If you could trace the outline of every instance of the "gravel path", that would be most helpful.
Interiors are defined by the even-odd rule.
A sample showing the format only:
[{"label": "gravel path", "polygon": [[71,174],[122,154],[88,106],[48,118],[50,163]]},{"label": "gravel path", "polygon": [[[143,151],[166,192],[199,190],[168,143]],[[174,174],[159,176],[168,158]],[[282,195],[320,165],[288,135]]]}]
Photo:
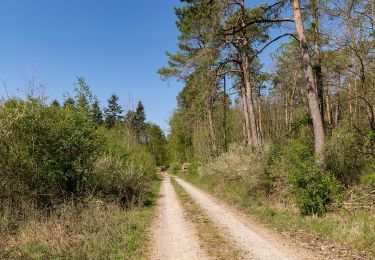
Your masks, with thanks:
[{"label": "gravel path", "polygon": [[164,175],[163,181],[161,187],[160,198],[158,203],[157,216],[153,231],[154,242],[154,246],[152,254],[152,259],[169,260],[180,260],[208,259],[208,258],[203,251],[200,246],[191,223],[190,223],[185,219],[182,207],[179,202],[176,194],[168,175]]},{"label": "gravel path", "polygon": [[241,217],[226,207],[220,205],[199,189],[182,179],[176,178],[176,180],[197,203],[207,214],[217,226],[223,229],[227,238],[232,240],[237,247],[244,253],[244,259],[314,259],[314,257],[300,253],[297,255],[296,251],[286,246],[282,243],[275,242],[275,239],[266,238],[257,233],[250,228]]}]

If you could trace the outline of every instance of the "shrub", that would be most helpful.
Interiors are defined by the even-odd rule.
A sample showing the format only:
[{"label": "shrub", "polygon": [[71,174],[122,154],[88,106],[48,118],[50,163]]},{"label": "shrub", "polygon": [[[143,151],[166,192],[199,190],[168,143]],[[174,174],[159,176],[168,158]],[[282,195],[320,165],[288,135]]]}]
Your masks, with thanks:
[{"label": "shrub", "polygon": [[297,204],[302,215],[322,215],[327,211],[331,203],[332,203],[338,198],[339,192],[339,185],[334,176],[332,176],[329,172],[325,172],[316,165],[314,156],[310,144],[303,140],[293,140],[285,151],[289,161],[289,179],[293,187],[293,192]]},{"label": "shrub", "polygon": [[170,172],[175,175],[179,174],[181,171],[181,167],[182,167],[179,163],[175,162],[173,162],[170,167]]},{"label": "shrub", "polygon": [[17,195],[34,198],[43,203],[49,203],[55,200],[60,200],[71,194],[79,195],[84,193],[87,185],[87,181],[94,163],[101,151],[103,142],[87,112],[72,108],[65,109],[53,106],[46,106],[41,99],[34,99],[30,98],[26,100],[12,99],[4,103],[0,108],[0,178],[7,181],[6,189],[0,191],[4,197],[10,198]]},{"label": "shrub", "polygon": [[135,144],[127,147],[126,139],[119,143],[117,136],[124,134],[124,130],[120,128],[117,129],[112,129],[110,133],[106,136],[107,143],[109,144],[102,156],[96,161],[91,183],[95,185],[95,189],[100,195],[109,196],[113,196],[119,199],[122,205],[129,207],[137,204],[141,204],[145,202],[149,194],[153,180],[156,178],[156,166],[154,158],[145,148]]},{"label": "shrub", "polygon": [[197,162],[192,162],[194,163],[190,163],[188,166],[188,171],[189,175],[196,175],[198,174],[198,170],[200,166],[201,165]]},{"label": "shrub", "polygon": [[325,154],[326,154],[326,169],[334,174],[338,180],[347,186],[359,180],[362,168],[364,165],[364,161],[360,154],[359,150],[360,136],[356,133],[350,130],[349,122],[344,121],[340,126],[336,127],[333,131],[331,139],[327,142]]},{"label": "shrub", "polygon": [[203,175],[209,175],[216,179],[219,184],[241,186],[241,189],[245,191],[245,196],[252,196],[269,195],[272,191],[275,179],[271,167],[267,164],[272,162],[271,158],[274,154],[269,145],[265,145],[264,149],[255,151],[252,148],[235,145],[230,145],[228,152],[222,154],[209,164],[202,167],[197,167],[197,171]]}]

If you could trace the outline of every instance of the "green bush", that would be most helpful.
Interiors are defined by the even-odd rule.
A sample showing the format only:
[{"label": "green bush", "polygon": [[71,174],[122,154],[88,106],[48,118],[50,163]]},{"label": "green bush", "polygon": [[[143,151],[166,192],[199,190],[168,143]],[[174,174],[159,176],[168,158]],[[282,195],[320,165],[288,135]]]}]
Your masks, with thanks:
[{"label": "green bush", "polygon": [[293,187],[293,192],[295,199],[302,215],[322,215],[327,211],[331,203],[332,203],[338,198],[340,187],[334,176],[332,176],[329,172],[325,172],[316,165],[314,156],[310,144],[303,140],[296,140],[291,142],[286,151],[289,163],[289,179]]},{"label": "green bush", "polygon": [[96,161],[91,183],[95,185],[98,192],[102,195],[109,196],[113,196],[119,199],[125,207],[144,203],[148,197],[153,182],[156,178],[156,166],[154,157],[148,152],[147,148],[141,146],[136,144],[129,145],[126,143],[128,139],[124,139],[123,142],[118,142],[120,136],[126,133],[123,128],[112,129],[106,137],[106,142],[108,145],[103,155]]},{"label": "green bush", "polygon": [[371,173],[373,174],[367,174],[363,176],[362,177],[361,179],[363,183],[364,183],[372,189],[375,189],[375,173]]},{"label": "green bush", "polygon": [[4,197],[12,197],[16,195],[23,195],[37,199],[38,201],[50,203],[54,200],[59,200],[71,194],[83,194],[86,188],[88,177],[92,171],[93,165],[100,153],[103,146],[103,142],[87,112],[72,108],[47,107],[42,100],[30,98],[26,100],[14,99],[5,102],[0,108],[0,122],[1,126],[0,135],[0,177],[9,181],[5,190],[0,191]]},{"label": "green bush", "polygon": [[35,201],[43,206],[47,205],[52,206],[69,198],[74,198],[86,195],[103,195],[116,197],[127,206],[143,202],[146,200],[152,181],[155,176],[155,159],[146,148],[137,143],[133,143],[134,138],[125,134],[130,132],[122,126],[108,130],[94,123],[91,115],[88,109],[71,106],[63,108],[56,106],[48,106],[40,99],[29,98],[25,100],[17,99],[10,99],[0,106],[0,199],[28,198]]},{"label": "green bush", "polygon": [[338,180],[342,183],[347,186],[354,183],[358,181],[360,177],[361,171],[364,165],[364,158],[361,158],[361,154],[359,151],[359,146],[361,141],[358,133],[351,131],[350,127],[348,122],[344,121],[342,124],[334,129],[331,139],[327,142],[326,147],[325,153],[326,157],[326,169],[335,175]]},{"label": "green bush", "polygon": [[189,175],[198,175],[198,170],[200,166],[201,165],[197,162],[192,162],[194,163],[190,163],[188,166],[188,171]]},{"label": "green bush", "polygon": [[173,162],[170,167],[170,172],[175,175],[179,174],[181,171],[181,167],[182,167],[179,163],[175,162]]}]

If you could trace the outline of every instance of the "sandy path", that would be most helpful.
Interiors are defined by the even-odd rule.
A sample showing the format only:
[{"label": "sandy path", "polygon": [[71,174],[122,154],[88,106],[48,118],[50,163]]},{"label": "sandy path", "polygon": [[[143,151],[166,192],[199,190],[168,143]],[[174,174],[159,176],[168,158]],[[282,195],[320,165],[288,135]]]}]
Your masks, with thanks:
[{"label": "sandy path", "polygon": [[178,200],[174,189],[170,181],[169,176],[165,175],[161,187],[160,198],[158,204],[157,216],[153,231],[154,242],[154,246],[152,254],[152,259],[169,260],[184,259],[188,260],[201,259],[209,259],[207,257],[201,248],[193,230],[192,224],[187,221],[184,217],[183,210]]},{"label": "sandy path", "polygon": [[314,258],[303,254],[297,256],[297,253],[289,248],[280,243],[275,242],[265,238],[251,229],[245,222],[243,219],[227,208],[217,203],[206,194],[186,181],[176,178],[176,180],[197,203],[219,227],[223,229],[227,237],[232,240],[239,249],[244,252],[244,259],[310,259]]}]

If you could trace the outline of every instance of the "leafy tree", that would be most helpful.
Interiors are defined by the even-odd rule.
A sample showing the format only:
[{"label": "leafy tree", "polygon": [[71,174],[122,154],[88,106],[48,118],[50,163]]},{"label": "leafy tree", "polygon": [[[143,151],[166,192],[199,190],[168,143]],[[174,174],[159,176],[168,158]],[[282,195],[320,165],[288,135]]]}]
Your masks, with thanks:
[{"label": "leafy tree", "polygon": [[167,142],[164,133],[161,128],[157,125],[152,123],[147,123],[145,129],[145,139],[148,149],[154,157],[157,164],[158,165],[165,165],[167,161],[167,155],[166,146]]},{"label": "leafy tree", "polygon": [[111,128],[123,118],[122,113],[124,112],[123,111],[122,107],[118,104],[119,98],[114,92],[108,100],[108,104],[106,108],[104,108],[105,121],[107,128]]},{"label": "leafy tree", "polygon": [[87,110],[88,111],[92,103],[94,98],[89,86],[88,85],[86,82],[84,77],[81,76],[77,78],[77,84],[76,82],[74,91],[76,94],[75,98],[78,108]]}]

